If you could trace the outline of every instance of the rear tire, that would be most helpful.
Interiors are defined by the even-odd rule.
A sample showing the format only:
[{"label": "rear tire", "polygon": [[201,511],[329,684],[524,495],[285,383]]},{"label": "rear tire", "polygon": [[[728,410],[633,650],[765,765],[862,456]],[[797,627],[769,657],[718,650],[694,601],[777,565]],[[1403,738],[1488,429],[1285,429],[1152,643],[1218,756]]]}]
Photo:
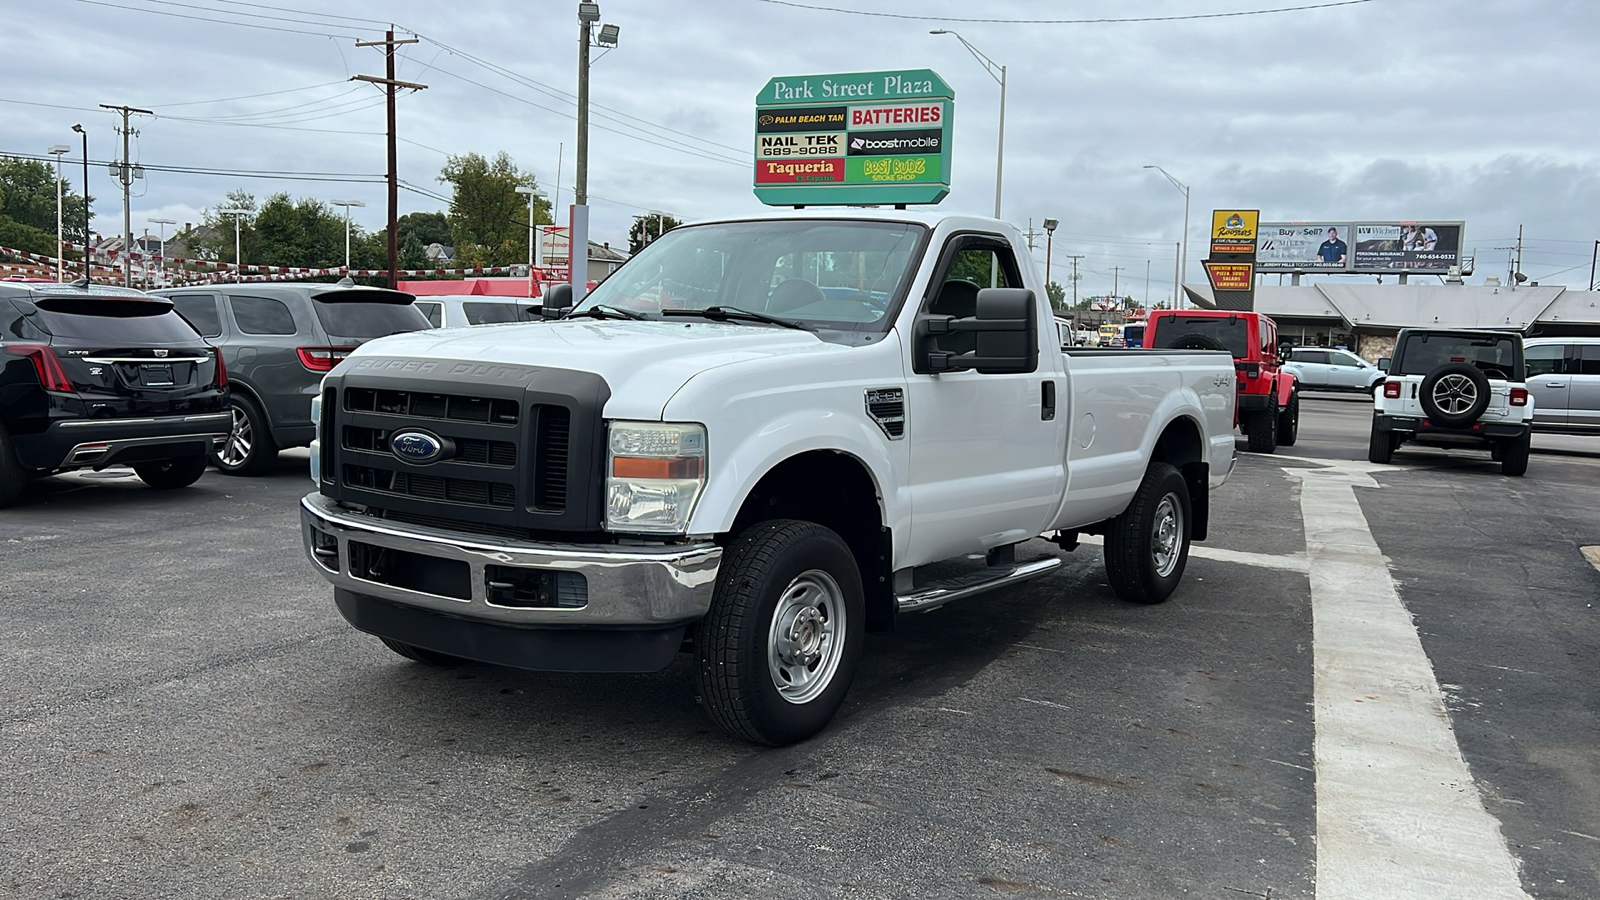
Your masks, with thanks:
[{"label": "rear tire", "polygon": [[811,522],[778,519],[755,524],[738,535],[723,556],[711,607],[699,626],[695,641],[697,685],[707,713],[724,731],[749,741],[772,746],[793,744],[819,733],[836,714],[852,681],[860,654],[866,606],[857,564],[847,544],[832,530]]},{"label": "rear tire", "polygon": [[139,478],[152,488],[166,490],[188,487],[196,482],[204,473],[207,466],[207,458],[202,455],[192,456],[134,464],[132,467]]},{"label": "rear tire", "polygon": [[1380,430],[1374,422],[1369,442],[1369,461],[1376,464],[1389,464],[1395,447],[1395,443],[1392,432]]},{"label": "rear tire", "polygon": [[1103,548],[1105,568],[1110,586],[1119,597],[1130,602],[1152,605],[1167,600],[1180,583],[1189,553],[1192,516],[1188,485],[1179,470],[1167,463],[1152,462],[1128,508],[1111,522],[1105,536]]},{"label": "rear tire", "polygon": [[1297,390],[1293,390],[1288,405],[1278,414],[1277,433],[1277,442],[1280,446],[1291,447],[1296,443],[1300,410],[1300,398]]},{"label": "rear tire", "polygon": [[1244,424],[1248,440],[1247,449],[1251,452],[1269,454],[1275,452],[1278,442],[1278,415],[1273,409],[1251,414]]},{"label": "rear tire", "polygon": [[234,394],[229,399],[232,416],[232,426],[223,450],[210,454],[210,461],[222,474],[244,476],[259,474],[274,463],[278,454],[278,448],[272,440],[266,417],[257,403],[249,397],[241,394]]},{"label": "rear tire", "polygon": [[1525,474],[1528,464],[1531,447],[1531,434],[1524,434],[1523,436],[1505,441],[1501,444],[1501,460],[1502,474],[1508,476],[1521,476]]},{"label": "rear tire", "polygon": [[383,644],[397,654],[415,662],[436,666],[450,666],[464,662],[460,658],[417,646],[385,638],[380,638]]},{"label": "rear tire", "polygon": [[11,437],[3,425],[0,425],[0,508],[7,508],[19,497],[30,476],[29,471],[23,468],[16,456]]}]

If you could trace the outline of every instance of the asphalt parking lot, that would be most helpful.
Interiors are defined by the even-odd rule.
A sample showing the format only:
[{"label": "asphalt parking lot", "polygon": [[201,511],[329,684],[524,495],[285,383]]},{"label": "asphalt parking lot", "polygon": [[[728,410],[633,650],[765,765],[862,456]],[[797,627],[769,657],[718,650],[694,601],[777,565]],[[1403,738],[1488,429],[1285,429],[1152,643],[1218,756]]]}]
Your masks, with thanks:
[{"label": "asphalt parking lot", "polygon": [[1297,446],[1266,457],[1241,452],[1235,477],[1214,499],[1211,541],[1197,546],[1178,594],[1160,607],[1124,605],[1105,586],[1097,547],[1084,545],[1048,578],[904,619],[896,634],[872,637],[844,712],[823,735],[790,749],[760,750],[722,736],[697,708],[687,659],[651,676],[575,676],[413,665],[345,625],[301,553],[296,501],[308,488],[303,450],[260,479],[207,475],[189,491],[155,492],[114,471],[41,480],[0,521],[6,643],[0,695],[0,895],[17,898],[1068,897],[1600,897],[1600,577],[1580,551],[1600,541],[1600,439],[1539,436],[1526,478],[1504,478],[1486,454],[1402,449],[1388,467],[1365,462],[1369,403],[1362,397],[1308,396]]}]

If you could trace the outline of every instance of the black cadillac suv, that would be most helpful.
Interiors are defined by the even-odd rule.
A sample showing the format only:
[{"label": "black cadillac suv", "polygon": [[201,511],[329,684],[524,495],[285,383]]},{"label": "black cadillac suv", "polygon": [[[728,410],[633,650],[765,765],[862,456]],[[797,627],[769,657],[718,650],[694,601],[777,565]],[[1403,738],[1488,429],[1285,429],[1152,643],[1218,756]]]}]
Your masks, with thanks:
[{"label": "black cadillac suv", "polygon": [[193,484],[204,472],[207,453],[228,437],[230,425],[226,374],[219,353],[176,313],[170,300],[111,285],[0,281],[0,508],[14,503],[29,478],[76,469],[126,464],[152,488],[178,488]]}]

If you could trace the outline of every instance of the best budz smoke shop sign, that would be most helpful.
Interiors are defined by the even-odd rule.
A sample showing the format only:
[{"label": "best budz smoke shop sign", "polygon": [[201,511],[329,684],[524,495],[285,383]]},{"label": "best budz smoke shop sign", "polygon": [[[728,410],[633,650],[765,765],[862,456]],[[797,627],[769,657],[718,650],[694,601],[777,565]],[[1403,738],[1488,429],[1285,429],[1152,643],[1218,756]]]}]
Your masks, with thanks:
[{"label": "best budz smoke shop sign", "polygon": [[934,204],[948,195],[953,91],[934,71],[919,70],[783,77],[772,79],[757,96],[754,189],[757,198],[770,205]]}]

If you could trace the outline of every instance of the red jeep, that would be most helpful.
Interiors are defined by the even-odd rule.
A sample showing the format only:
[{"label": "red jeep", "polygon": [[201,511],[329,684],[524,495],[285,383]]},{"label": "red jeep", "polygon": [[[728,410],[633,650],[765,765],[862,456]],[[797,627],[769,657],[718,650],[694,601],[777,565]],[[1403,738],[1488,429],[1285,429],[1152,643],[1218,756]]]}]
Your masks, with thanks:
[{"label": "red jeep", "polygon": [[1150,315],[1143,346],[1155,349],[1184,349],[1228,351],[1233,355],[1236,375],[1238,423],[1248,439],[1248,451],[1272,454],[1278,445],[1291,446],[1296,442],[1299,412],[1298,390],[1293,374],[1281,368],[1284,359],[1279,353],[1276,325],[1270,317],[1253,312],[1196,309],[1177,311],[1155,311]]}]

